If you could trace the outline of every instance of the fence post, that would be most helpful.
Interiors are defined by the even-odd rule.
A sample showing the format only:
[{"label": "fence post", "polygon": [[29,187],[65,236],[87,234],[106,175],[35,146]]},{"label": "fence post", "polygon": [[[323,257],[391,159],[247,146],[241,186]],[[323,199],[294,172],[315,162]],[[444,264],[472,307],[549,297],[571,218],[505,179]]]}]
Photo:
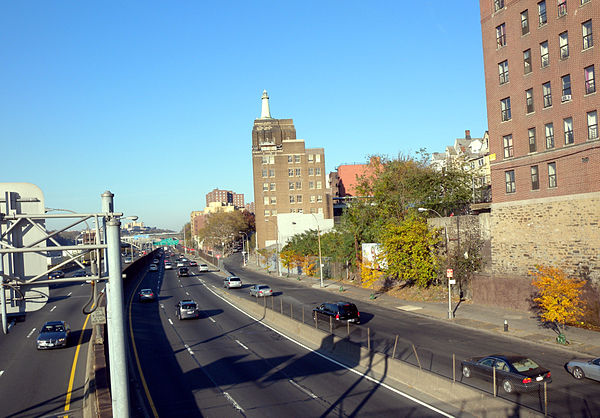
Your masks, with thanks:
[{"label": "fence post", "polygon": [[368,327],[367,330],[367,345],[369,352],[370,350],[370,327]]},{"label": "fence post", "polygon": [[280,299],[280,313],[283,314],[283,301],[284,300]]},{"label": "fence post", "polygon": [[413,351],[415,355],[419,368],[422,369],[422,367],[420,361],[420,360],[417,353],[416,348],[413,343],[412,345],[411,343],[413,350]]},{"label": "fence post", "polygon": [[350,332],[350,321],[347,321],[347,335],[349,338]]},{"label": "fence post", "polygon": [[455,365],[455,355],[453,352],[452,359],[453,376],[453,382],[456,382],[456,378]]},{"label": "fence post", "polygon": [[318,318],[316,313],[314,314],[315,328],[318,329]]},{"label": "fence post", "polygon": [[544,416],[547,416],[547,383],[548,382],[544,381]]},{"label": "fence post", "polygon": [[329,318],[330,322],[330,334],[334,333],[333,332],[332,319],[331,315]]},{"label": "fence post", "polygon": [[305,309],[303,305],[302,307],[302,322],[304,325],[305,321]]},{"label": "fence post", "polygon": [[395,358],[395,354],[398,340],[399,336],[397,335],[396,334],[395,341],[393,351],[392,359],[393,358]]},{"label": "fence post", "polygon": [[272,303],[272,309],[274,312],[274,299],[275,298],[271,297]]},{"label": "fence post", "polygon": [[494,366],[493,371],[493,396],[496,397],[497,395],[496,375],[496,370]]},{"label": "fence post", "polygon": [[293,319],[293,305],[290,301],[290,318]]}]

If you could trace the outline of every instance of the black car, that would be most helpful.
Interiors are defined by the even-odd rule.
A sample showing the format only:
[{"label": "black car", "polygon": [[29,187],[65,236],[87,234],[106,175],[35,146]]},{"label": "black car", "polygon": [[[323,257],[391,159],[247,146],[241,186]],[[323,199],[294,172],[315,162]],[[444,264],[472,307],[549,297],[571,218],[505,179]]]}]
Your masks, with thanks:
[{"label": "black car", "polygon": [[495,368],[495,376],[497,384],[502,387],[505,392],[510,393],[517,391],[523,392],[538,389],[541,384],[552,382],[550,371],[540,366],[533,360],[524,356],[516,355],[503,355],[500,354],[481,357],[475,357],[462,361],[462,373],[465,378],[477,377],[492,382]]},{"label": "black car", "polygon": [[48,274],[48,278],[51,279],[63,278],[65,277],[65,273],[61,270],[54,270]]},{"label": "black car", "polygon": [[345,321],[360,324],[360,314],[355,304],[348,302],[337,302],[335,303],[324,303],[313,309],[313,318],[316,319],[323,318],[329,320],[329,316],[336,321]]},{"label": "black car", "polygon": [[177,273],[178,277],[189,277],[189,271],[187,267],[180,267]]}]

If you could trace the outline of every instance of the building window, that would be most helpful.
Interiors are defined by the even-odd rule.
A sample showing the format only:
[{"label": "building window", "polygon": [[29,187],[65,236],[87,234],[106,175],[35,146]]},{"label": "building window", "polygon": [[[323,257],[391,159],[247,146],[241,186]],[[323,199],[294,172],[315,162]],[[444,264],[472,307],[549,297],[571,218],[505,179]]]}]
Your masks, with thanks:
[{"label": "building window", "polygon": [[531,173],[531,189],[534,190],[538,190],[539,188],[539,177],[538,166],[536,165],[537,166],[532,166],[530,167]]},{"label": "building window", "polygon": [[528,49],[524,51],[523,50],[524,70],[524,74],[528,74],[532,71],[531,58],[531,51],[532,50]]},{"label": "building window", "polygon": [[316,176],[320,176],[321,174],[321,168],[319,167],[315,167],[315,174]]},{"label": "building window", "polygon": [[309,189],[314,189],[314,181],[309,181]]},{"label": "building window", "polygon": [[504,84],[508,82],[509,80],[508,65],[508,61],[506,60],[498,64],[499,78],[499,84]]},{"label": "building window", "polygon": [[497,47],[497,48],[504,47],[506,44],[506,34],[505,25],[504,23],[496,27]]},{"label": "building window", "polygon": [[267,183],[263,183],[263,192],[264,192],[268,191],[269,187],[269,184]]},{"label": "building window", "polygon": [[539,26],[541,26],[547,23],[546,6],[546,5],[545,1],[542,1],[538,3],[539,21]]},{"label": "building window", "polygon": [[558,17],[561,17],[566,15],[567,13],[567,0],[558,0]]},{"label": "building window", "polygon": [[592,111],[587,113],[588,134],[588,138],[589,140],[598,139],[598,126],[597,111]]},{"label": "building window", "polygon": [[296,202],[298,203],[302,203],[302,195],[297,195],[296,198]]},{"label": "building window", "polygon": [[316,201],[316,197],[313,195],[311,195],[310,198],[310,203],[315,203]]},{"label": "building window", "polygon": [[275,177],[275,170],[271,169],[269,169],[269,177]]},{"label": "building window", "polygon": [[269,205],[269,196],[264,196],[263,199],[263,204],[265,205]]},{"label": "building window", "polygon": [[301,208],[300,208],[296,211],[301,214],[303,213],[303,209]]},{"label": "building window", "polygon": [[529,147],[529,152],[532,153],[537,151],[536,140],[536,128],[534,127],[528,129]]},{"label": "building window", "polygon": [[321,161],[321,156],[320,154],[316,154],[315,157],[315,161],[316,163],[320,163]]},{"label": "building window", "polygon": [[504,0],[494,0],[494,4],[495,12],[496,12],[504,8]]},{"label": "building window", "polygon": [[297,190],[301,190],[302,188],[302,182],[296,182],[296,188]]},{"label": "building window", "polygon": [[506,193],[516,193],[515,174],[514,170],[510,170],[505,172]]},{"label": "building window", "polygon": [[592,22],[592,19],[582,23],[583,48],[584,50],[589,48],[593,46]]},{"label": "building window", "polygon": [[529,32],[528,12],[528,10],[526,10],[521,13],[521,19],[522,35],[528,34]]},{"label": "building window", "polygon": [[589,2],[591,0],[581,0],[581,5],[582,5]]},{"label": "building window", "polygon": [[549,66],[550,62],[549,58],[548,43],[549,42],[545,41],[541,43],[540,44],[541,64],[542,69],[543,68]]},{"label": "building window", "polygon": [[568,32],[566,31],[558,35],[560,36],[559,37],[560,57],[561,61],[569,57],[568,38]]},{"label": "building window", "polygon": [[263,169],[262,172],[262,177],[265,178],[267,177],[267,173],[268,173],[266,169]]},{"label": "building window", "polygon": [[551,188],[556,188],[557,186],[557,182],[556,163],[554,162],[550,163],[548,163],[548,187]]},{"label": "building window", "polygon": [[563,102],[570,101],[572,96],[571,95],[571,84],[570,75],[568,74],[566,75],[561,77],[562,87],[562,96],[561,101]]},{"label": "building window", "polygon": [[585,88],[585,94],[590,94],[595,92],[596,91],[595,86],[594,65],[587,67],[584,70]]},{"label": "building window", "polygon": [[294,173],[294,169],[288,169],[288,175],[289,177],[293,177]]},{"label": "building window", "polygon": [[308,175],[310,176],[314,175],[314,168],[310,167],[308,169]]},{"label": "building window", "polygon": [[526,91],[526,113],[530,113],[534,112],[534,106],[533,89],[529,89],[527,90]]},{"label": "building window", "polygon": [[317,189],[321,189],[322,187],[322,183],[321,181],[317,181],[316,183],[316,187]]},{"label": "building window", "polygon": [[501,120],[503,121],[507,121],[511,119],[511,114],[510,97],[506,98],[501,100]]},{"label": "building window", "polygon": [[316,208],[310,208],[310,212],[311,214],[316,213]]},{"label": "building window", "polygon": [[509,158],[514,156],[513,145],[513,140],[512,135],[507,135],[503,137],[504,154],[504,158]]},{"label": "building window", "polygon": [[296,163],[300,163],[301,161],[301,156],[299,155],[295,155],[294,158],[294,162]]},{"label": "building window", "polygon": [[574,142],[573,125],[573,121],[572,117],[568,117],[568,118],[563,119],[564,131],[565,145],[573,144]]},{"label": "building window", "polygon": [[272,211],[271,209],[271,214],[272,216],[276,216],[277,214],[277,210],[273,209]]},{"label": "building window", "polygon": [[554,148],[554,140],[553,123],[549,123],[545,125],[546,148],[546,149],[550,149]]},{"label": "building window", "polygon": [[322,195],[317,195],[317,203],[322,203],[323,199]]},{"label": "building window", "polygon": [[270,211],[268,210],[264,210],[264,216],[266,217],[270,216]]},{"label": "building window", "polygon": [[288,183],[289,187],[289,190],[294,190],[294,186],[295,184],[294,182],[290,182]]},{"label": "building window", "polygon": [[314,161],[314,155],[312,154],[308,154],[308,161],[309,163],[313,163]]},{"label": "building window", "polygon": [[290,165],[293,161],[293,156],[289,155],[288,154],[287,160],[288,158],[288,163],[290,163]]},{"label": "building window", "polygon": [[543,99],[543,107],[546,108],[552,106],[551,84],[552,83],[548,82],[547,82],[542,85]]},{"label": "building window", "polygon": [[268,164],[268,157],[266,156],[262,156],[262,164]]},{"label": "building window", "polygon": [[270,183],[270,191],[276,191],[276,183]]},{"label": "building window", "polygon": [[299,176],[297,177],[301,176],[301,170],[300,168],[296,168],[295,171],[295,176]]},{"label": "building window", "polygon": [[295,204],[295,196],[293,195],[289,195],[289,203],[293,204],[294,202]]},{"label": "building window", "polygon": [[276,196],[271,196],[270,199],[270,204],[272,205],[276,205],[277,203]]}]

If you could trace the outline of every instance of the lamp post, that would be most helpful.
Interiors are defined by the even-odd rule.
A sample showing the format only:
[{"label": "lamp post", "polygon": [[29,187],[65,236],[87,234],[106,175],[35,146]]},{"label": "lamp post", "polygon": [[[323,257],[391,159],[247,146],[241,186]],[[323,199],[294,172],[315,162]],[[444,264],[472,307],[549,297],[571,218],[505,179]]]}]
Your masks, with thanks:
[{"label": "lamp post", "polygon": [[[451,287],[450,278],[448,278],[448,320],[453,318],[451,298]],[[436,214],[440,218],[444,219],[438,212],[433,209],[424,208],[420,206],[417,210],[421,213],[426,212],[432,212]],[[445,237],[446,245],[446,255],[448,258],[449,240],[447,227],[444,222]]]},{"label": "lamp post", "polygon": [[247,265],[246,256],[247,253],[248,261],[249,261],[249,240],[247,244],[248,237],[247,233],[243,231],[239,231],[239,233],[244,235],[245,239],[243,241],[243,250],[245,247],[245,254],[243,251],[243,265],[245,266]]},{"label": "lamp post", "polygon": [[319,258],[320,278],[320,287],[324,287],[323,283],[322,254],[321,249],[320,232],[319,223],[317,218],[315,214],[311,212],[311,214],[314,218],[317,225],[318,248],[319,252]]}]

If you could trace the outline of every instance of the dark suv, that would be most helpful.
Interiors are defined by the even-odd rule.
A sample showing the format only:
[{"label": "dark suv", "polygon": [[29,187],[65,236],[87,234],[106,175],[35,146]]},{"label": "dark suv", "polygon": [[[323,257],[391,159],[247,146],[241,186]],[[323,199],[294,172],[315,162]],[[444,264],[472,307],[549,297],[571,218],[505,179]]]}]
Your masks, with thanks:
[{"label": "dark suv", "polygon": [[189,275],[189,271],[187,267],[180,267],[178,270],[178,274],[177,272],[178,277],[188,277]]},{"label": "dark suv", "polygon": [[335,303],[324,303],[313,309],[313,318],[317,319],[321,318],[329,320],[329,317],[336,321],[346,321],[358,324],[360,323],[360,314],[355,304],[348,302],[337,302]]}]

